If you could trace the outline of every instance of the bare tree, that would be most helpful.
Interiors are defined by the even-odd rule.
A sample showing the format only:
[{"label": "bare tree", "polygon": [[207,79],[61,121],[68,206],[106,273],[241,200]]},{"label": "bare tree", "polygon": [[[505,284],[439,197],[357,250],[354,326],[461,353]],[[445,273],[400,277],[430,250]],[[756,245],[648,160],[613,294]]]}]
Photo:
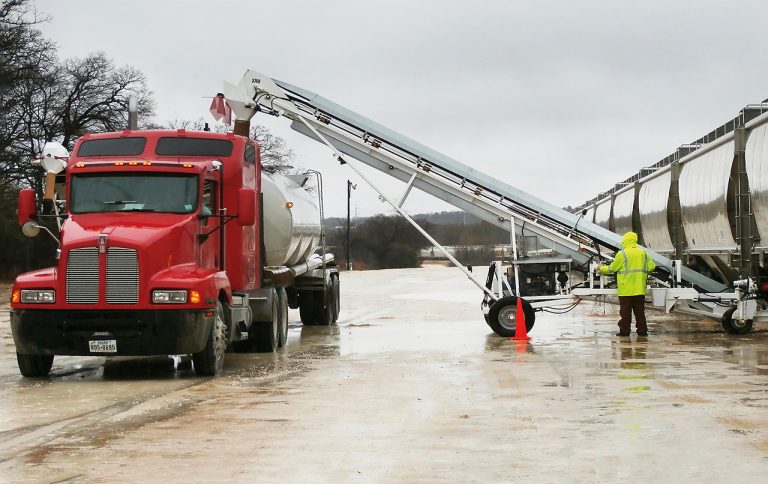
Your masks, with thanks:
[{"label": "bare tree", "polygon": [[261,159],[263,167],[269,171],[283,174],[295,172],[293,164],[295,160],[295,154],[293,150],[288,147],[284,138],[275,136],[265,127],[261,125],[256,125],[251,127],[250,132],[250,138],[256,140],[259,144],[261,148]]},{"label": "bare tree", "polygon": [[[16,194],[19,188],[30,187],[42,192],[42,169],[29,163],[30,159],[38,155],[43,144],[48,141],[60,141],[70,149],[76,137],[87,131],[110,131],[122,129],[127,126],[127,108],[130,97],[137,96],[140,119],[149,120],[153,112],[153,102],[143,74],[131,66],[117,67],[104,53],[94,53],[82,59],[72,59],[62,62],[57,61],[55,44],[44,38],[37,28],[46,18],[38,14],[31,5],[31,0],[2,0],[0,4],[0,247],[5,248],[0,255],[0,277],[36,265],[29,256],[30,244],[21,242],[14,211]],[[46,238],[38,239],[31,244],[41,244]],[[36,260],[39,264],[51,261]]]},{"label": "bare tree", "polygon": [[38,15],[29,5],[29,0],[6,0],[0,4],[0,185],[4,188],[18,180],[17,171],[19,154],[17,149],[29,132],[24,117],[19,115],[26,98],[25,93],[30,84],[42,82],[46,75],[46,68],[55,61],[55,46],[44,38],[36,28],[45,18]]},{"label": "bare tree", "polygon": [[126,128],[129,99],[137,97],[139,119],[149,119],[153,113],[154,105],[143,73],[132,66],[117,67],[104,53],[98,52],[81,59],[72,59],[65,61],[62,71],[62,97],[56,114],[58,118],[56,124],[60,124],[63,145],[69,146],[75,138],[85,132],[115,131]]},{"label": "bare tree", "polygon": [[23,162],[26,153],[18,149],[27,131],[24,121],[17,116],[19,107],[24,101],[22,92],[28,84],[44,77],[45,67],[55,61],[55,47],[53,43],[45,39],[35,27],[46,19],[33,10],[28,0],[5,0],[0,5],[0,248],[0,277],[8,277],[18,271],[32,267],[30,252],[46,242],[35,241],[31,244],[24,244],[15,219],[15,201],[17,190],[20,186],[33,186],[36,172]]}]

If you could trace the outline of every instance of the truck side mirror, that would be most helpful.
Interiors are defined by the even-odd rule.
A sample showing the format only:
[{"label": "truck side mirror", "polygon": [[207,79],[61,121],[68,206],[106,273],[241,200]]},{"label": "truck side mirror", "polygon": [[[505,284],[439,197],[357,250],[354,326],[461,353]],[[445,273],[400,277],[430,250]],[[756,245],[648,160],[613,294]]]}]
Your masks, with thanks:
[{"label": "truck side mirror", "polygon": [[19,191],[17,205],[18,223],[22,226],[29,222],[36,216],[35,189],[23,189]]},{"label": "truck side mirror", "polygon": [[255,215],[256,193],[254,189],[248,188],[240,188],[238,192],[238,208],[237,223],[241,226],[251,226],[255,224]]}]

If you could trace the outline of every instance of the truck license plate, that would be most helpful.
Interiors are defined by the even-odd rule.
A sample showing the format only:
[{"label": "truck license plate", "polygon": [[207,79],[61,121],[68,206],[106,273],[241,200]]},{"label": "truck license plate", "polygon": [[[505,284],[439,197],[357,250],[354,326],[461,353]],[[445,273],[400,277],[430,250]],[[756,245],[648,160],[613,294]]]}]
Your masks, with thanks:
[{"label": "truck license plate", "polygon": [[90,352],[95,353],[116,353],[117,349],[116,340],[89,340],[89,346]]}]

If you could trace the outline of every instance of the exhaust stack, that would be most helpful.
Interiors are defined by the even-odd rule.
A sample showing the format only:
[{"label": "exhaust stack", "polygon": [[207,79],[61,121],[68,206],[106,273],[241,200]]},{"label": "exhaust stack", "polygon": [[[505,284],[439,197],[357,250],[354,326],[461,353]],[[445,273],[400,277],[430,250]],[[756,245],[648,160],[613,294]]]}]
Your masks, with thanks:
[{"label": "exhaust stack", "polygon": [[135,96],[131,96],[129,100],[128,107],[128,130],[137,130],[138,122],[138,115],[137,111],[138,107],[138,101]]}]

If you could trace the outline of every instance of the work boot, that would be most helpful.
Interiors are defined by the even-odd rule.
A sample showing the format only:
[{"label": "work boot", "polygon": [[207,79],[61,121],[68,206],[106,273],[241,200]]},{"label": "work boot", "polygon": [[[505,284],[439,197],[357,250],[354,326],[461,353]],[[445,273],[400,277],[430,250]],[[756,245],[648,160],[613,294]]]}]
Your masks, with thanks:
[{"label": "work boot", "polygon": [[638,336],[647,337],[648,335],[648,331],[642,331],[638,330],[637,333]]},{"label": "work boot", "polygon": [[630,333],[626,333],[620,332],[615,334],[617,335],[615,336],[625,337],[630,336]]}]

